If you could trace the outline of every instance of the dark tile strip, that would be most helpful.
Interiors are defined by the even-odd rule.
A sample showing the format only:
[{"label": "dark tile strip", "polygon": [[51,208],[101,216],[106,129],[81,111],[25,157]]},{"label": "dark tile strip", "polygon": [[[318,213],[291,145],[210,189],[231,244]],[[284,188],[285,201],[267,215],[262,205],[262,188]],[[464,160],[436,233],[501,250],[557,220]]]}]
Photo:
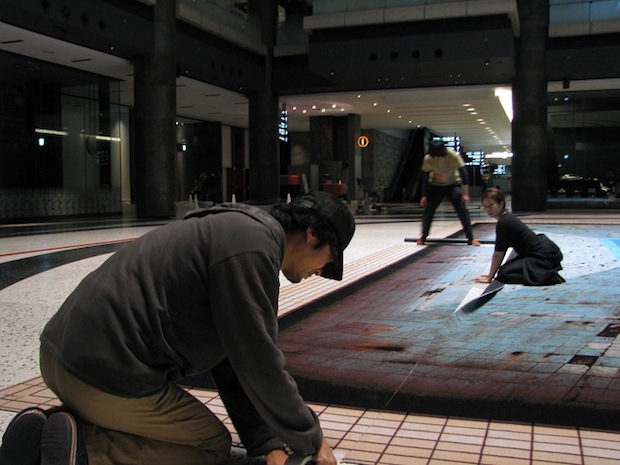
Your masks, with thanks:
[{"label": "dark tile strip", "polygon": [[49,253],[7,262],[0,264],[0,290],[1,290],[21,280],[56,267],[95,256],[114,252],[118,250],[131,240],[131,238],[125,242],[86,247]]}]

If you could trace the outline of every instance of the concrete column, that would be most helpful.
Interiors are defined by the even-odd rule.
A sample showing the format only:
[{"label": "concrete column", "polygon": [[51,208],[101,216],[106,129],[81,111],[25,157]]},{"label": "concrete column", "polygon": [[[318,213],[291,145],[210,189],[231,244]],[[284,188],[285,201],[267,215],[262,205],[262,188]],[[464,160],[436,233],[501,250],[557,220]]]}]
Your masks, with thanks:
[{"label": "concrete column", "polygon": [[280,168],[278,130],[279,115],[278,106],[278,97],[266,89],[262,92],[257,92],[249,95],[249,198],[255,201],[271,201],[280,197]]},{"label": "concrete column", "polygon": [[319,189],[325,180],[326,175],[330,175],[333,182],[341,181],[347,184],[347,199],[356,200],[356,190],[357,178],[361,178],[361,150],[356,144],[357,139],[361,134],[361,117],[355,113],[343,117],[323,116],[310,117],[311,151],[311,163],[319,165]]},{"label": "concrete column", "polygon": [[547,127],[547,81],[545,67],[546,46],[548,37],[549,5],[548,0],[517,0],[521,36],[516,39],[516,72],[513,87],[513,106],[514,116],[512,126],[512,145],[514,156],[512,162],[512,209],[518,211],[540,211],[546,208],[548,140]]},{"label": "concrete column", "polygon": [[360,115],[354,114],[347,115],[347,143],[348,151],[347,155],[348,167],[347,188],[347,198],[350,200],[357,200],[357,179],[361,179],[362,175],[362,153],[361,149],[357,144],[357,140],[361,133],[361,119]]},{"label": "concrete column", "polygon": [[[328,163],[334,160],[334,117],[330,116],[311,116],[310,121],[311,163],[316,164]],[[325,174],[323,171],[321,175]]]},{"label": "concrete column", "polygon": [[136,212],[138,217],[172,217],[175,213],[175,177],[176,129],[176,0],[157,0],[154,9],[153,51],[138,58],[135,62],[135,130],[137,139],[134,153],[136,164],[134,174],[136,185]]},{"label": "concrete column", "polygon": [[249,3],[249,15],[255,14],[259,17],[262,30],[262,39],[267,49],[265,60],[263,81],[257,92],[252,93],[249,97],[249,196],[254,201],[270,201],[280,197],[280,162],[278,132],[279,114],[279,96],[274,92],[272,83],[273,50],[275,45],[277,30],[277,11],[278,5],[276,0],[254,0]]}]

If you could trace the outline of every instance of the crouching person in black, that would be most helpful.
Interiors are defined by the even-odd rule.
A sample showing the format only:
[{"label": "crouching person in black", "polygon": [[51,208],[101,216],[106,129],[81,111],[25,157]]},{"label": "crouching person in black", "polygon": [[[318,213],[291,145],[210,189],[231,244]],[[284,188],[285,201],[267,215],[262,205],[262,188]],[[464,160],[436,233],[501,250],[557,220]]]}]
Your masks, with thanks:
[{"label": "crouching person in black", "polygon": [[[558,273],[562,268],[561,263],[563,256],[558,246],[543,234],[537,234],[531,230],[515,216],[506,210],[505,196],[503,192],[496,188],[488,188],[483,195],[482,203],[488,215],[497,220],[495,250],[492,257],[489,273],[476,278],[476,282],[488,283],[497,275],[497,281],[509,284],[520,284],[536,286],[558,284],[566,281]],[[502,265],[508,247],[512,248],[517,255]]]}]

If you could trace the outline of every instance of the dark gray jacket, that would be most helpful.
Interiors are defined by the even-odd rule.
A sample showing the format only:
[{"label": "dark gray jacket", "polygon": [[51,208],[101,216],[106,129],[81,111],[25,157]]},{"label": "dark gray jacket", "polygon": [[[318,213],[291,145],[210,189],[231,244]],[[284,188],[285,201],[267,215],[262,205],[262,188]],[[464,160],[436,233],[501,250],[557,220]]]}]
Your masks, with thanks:
[{"label": "dark gray jacket", "polygon": [[280,445],[278,438],[297,452],[307,454],[317,452],[322,438],[318,421],[313,412],[304,405],[294,381],[284,368],[285,358],[276,345],[279,273],[284,251],[285,235],[281,226],[272,216],[258,208],[234,204],[192,214],[186,220],[174,222],[150,232],[118,251],[82,281],[44,328],[41,340],[77,378],[105,392],[126,397],[137,397],[153,394],[184,377],[211,371],[243,442],[251,453],[260,453]]}]

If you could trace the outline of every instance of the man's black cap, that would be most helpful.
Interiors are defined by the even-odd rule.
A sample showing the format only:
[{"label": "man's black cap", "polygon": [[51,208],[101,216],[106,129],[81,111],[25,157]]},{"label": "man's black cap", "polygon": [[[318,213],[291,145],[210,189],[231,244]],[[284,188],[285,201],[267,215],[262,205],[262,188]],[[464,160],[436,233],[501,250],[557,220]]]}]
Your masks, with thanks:
[{"label": "man's black cap", "polygon": [[428,153],[433,157],[442,157],[447,155],[447,150],[443,142],[442,142],[438,140],[434,140],[429,143],[428,149]]},{"label": "man's black cap", "polygon": [[320,215],[331,226],[339,240],[339,244],[335,244],[336,248],[334,261],[325,267],[321,272],[321,276],[329,279],[342,280],[343,272],[343,251],[349,244],[353,236],[355,229],[355,221],[353,216],[346,205],[337,197],[327,192],[321,191],[312,191],[294,199],[292,203],[304,207],[310,208]]}]

